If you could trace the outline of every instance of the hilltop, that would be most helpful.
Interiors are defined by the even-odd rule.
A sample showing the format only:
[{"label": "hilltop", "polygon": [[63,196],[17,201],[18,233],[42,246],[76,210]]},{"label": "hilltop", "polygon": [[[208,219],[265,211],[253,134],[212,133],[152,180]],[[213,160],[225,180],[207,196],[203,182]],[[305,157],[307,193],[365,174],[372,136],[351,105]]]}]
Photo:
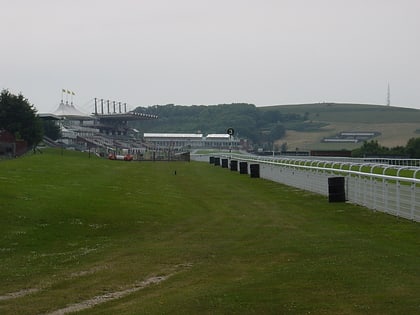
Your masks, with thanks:
[{"label": "hilltop", "polygon": [[420,110],[407,108],[379,105],[340,103],[315,103],[311,104],[280,105],[259,107],[261,111],[270,112],[295,113],[307,116],[307,123],[320,125],[320,128],[307,131],[303,130],[299,131],[287,129],[285,137],[280,140],[282,142],[287,142],[289,147],[293,148],[297,147],[301,149],[353,149],[360,146],[360,144],[345,144],[339,143],[333,144],[320,142],[325,137],[331,137],[343,131],[376,131],[381,134],[375,138],[384,146],[391,147],[401,145],[405,145],[410,138],[419,137],[420,125]]},{"label": "hilltop", "polygon": [[420,136],[420,110],[414,109],[379,105],[339,103],[322,103],[266,106],[258,107],[252,104],[240,103],[236,104],[204,105],[185,106],[172,104],[147,107],[138,107],[135,111],[159,115],[159,121],[143,122],[134,126],[142,132],[187,132],[224,133],[228,127],[234,128],[240,136],[248,138],[259,145],[271,148],[274,142],[278,148],[283,145],[289,149],[312,150],[310,149],[330,150],[353,149],[359,147],[362,143],[322,143],[323,138],[334,137],[341,132],[349,131],[364,132],[376,132],[377,136],[374,139],[379,141],[383,146],[392,147],[400,145],[404,146],[410,138]]}]

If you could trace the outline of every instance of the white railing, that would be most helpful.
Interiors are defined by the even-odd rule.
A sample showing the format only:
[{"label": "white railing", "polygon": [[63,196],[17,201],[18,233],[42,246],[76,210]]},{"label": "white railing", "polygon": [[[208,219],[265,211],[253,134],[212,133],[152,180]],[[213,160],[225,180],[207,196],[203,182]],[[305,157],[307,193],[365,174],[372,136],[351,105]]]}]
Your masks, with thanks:
[{"label": "white railing", "polygon": [[[345,188],[346,200],[352,203],[361,205],[374,210],[420,222],[420,179],[417,178],[420,173],[420,167],[410,166],[399,166],[374,163],[362,163],[358,160],[354,163],[337,161],[284,158],[272,158],[234,154],[211,154],[222,159],[234,160],[248,163],[248,173],[250,173],[250,164],[259,164],[259,177],[323,195],[329,196],[328,177],[345,177]],[[209,163],[210,155],[199,155],[193,154],[191,159]],[[402,176],[402,172],[412,175],[410,177]],[[396,175],[389,175],[391,172]]]}]

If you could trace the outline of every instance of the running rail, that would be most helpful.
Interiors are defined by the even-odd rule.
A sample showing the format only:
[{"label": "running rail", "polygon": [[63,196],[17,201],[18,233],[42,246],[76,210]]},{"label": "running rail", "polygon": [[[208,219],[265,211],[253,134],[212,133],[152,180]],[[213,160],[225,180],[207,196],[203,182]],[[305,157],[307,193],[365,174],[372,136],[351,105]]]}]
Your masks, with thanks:
[{"label": "running rail", "polygon": [[[298,158],[273,158],[227,153],[214,153],[202,155],[196,154],[191,155],[193,160],[209,162],[210,156],[252,164],[259,164],[260,170],[260,177],[266,179],[323,195],[328,195],[328,177],[339,176],[345,177],[346,201],[361,205],[373,210],[383,212],[415,221],[420,222],[420,179],[417,178],[420,171],[420,167],[410,166],[403,166],[375,163],[364,163],[357,159],[353,162],[333,160],[314,160]],[[412,177],[402,176],[403,171],[412,173]],[[390,170],[397,175],[386,174]]]}]

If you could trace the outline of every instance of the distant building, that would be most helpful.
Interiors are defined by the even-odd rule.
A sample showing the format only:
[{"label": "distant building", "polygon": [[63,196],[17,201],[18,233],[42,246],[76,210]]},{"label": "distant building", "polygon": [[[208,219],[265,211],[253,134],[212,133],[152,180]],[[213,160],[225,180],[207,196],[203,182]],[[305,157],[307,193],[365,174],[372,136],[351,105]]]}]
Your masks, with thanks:
[{"label": "distant building", "polygon": [[227,134],[208,134],[204,141],[204,146],[207,148],[227,149],[232,148],[237,149],[239,145],[240,141],[237,139],[232,137],[232,138]]},{"label": "distant building", "polygon": [[340,133],[334,137],[328,138],[324,138],[321,142],[328,143],[357,143],[369,140],[381,134],[379,133],[381,132],[373,131],[345,131]]},{"label": "distant building", "polygon": [[27,143],[26,141],[16,139],[14,135],[9,132],[4,130],[0,130],[0,157],[8,157],[8,158],[22,155],[23,154],[28,150]]},{"label": "distant building", "polygon": [[179,149],[184,147],[199,148],[203,147],[203,134],[185,133],[144,133],[143,137],[145,141],[155,146],[162,148],[172,148]]},{"label": "distant building", "polygon": [[234,137],[230,138],[229,134],[209,134],[206,136],[200,133],[196,134],[192,133],[144,133],[144,141],[154,146],[162,148],[172,148],[176,149],[189,148],[204,148],[227,149],[233,148],[234,149],[238,149],[240,146],[240,140]]},{"label": "distant building", "polygon": [[116,150],[122,148],[129,148],[138,151],[142,149],[142,144],[131,141],[137,131],[128,127],[127,122],[145,120],[156,119],[159,117],[152,115],[140,114],[132,111],[126,112],[126,105],[123,113],[120,105],[116,112],[115,101],[112,113],[109,107],[107,112],[98,112],[95,103],[95,112],[92,116],[82,112],[72,103],[70,104],[61,100],[57,109],[51,114],[39,114],[39,117],[46,120],[56,120],[60,125],[62,137],[57,142],[64,146],[84,150],[90,148],[100,148],[104,150]]}]

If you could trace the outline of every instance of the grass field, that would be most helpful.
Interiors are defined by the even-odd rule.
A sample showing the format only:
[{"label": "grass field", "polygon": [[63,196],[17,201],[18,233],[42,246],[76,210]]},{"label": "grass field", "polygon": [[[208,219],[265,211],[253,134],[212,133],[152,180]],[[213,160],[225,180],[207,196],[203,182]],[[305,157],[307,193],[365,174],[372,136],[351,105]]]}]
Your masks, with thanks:
[{"label": "grass field", "polygon": [[328,198],[260,179],[254,179],[206,163],[190,162],[129,162],[102,160],[75,152],[50,151],[0,163],[0,314],[63,314],[77,309],[82,314],[420,314],[420,224],[343,203],[327,203]]}]

